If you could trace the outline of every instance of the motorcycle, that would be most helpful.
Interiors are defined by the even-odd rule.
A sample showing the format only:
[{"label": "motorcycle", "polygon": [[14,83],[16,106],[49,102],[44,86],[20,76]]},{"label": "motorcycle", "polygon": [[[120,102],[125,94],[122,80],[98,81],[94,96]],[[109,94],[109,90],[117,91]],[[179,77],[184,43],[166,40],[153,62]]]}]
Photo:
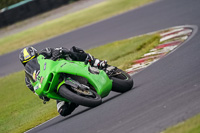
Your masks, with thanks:
[{"label": "motorcycle", "polygon": [[61,58],[54,60],[49,59],[45,59],[43,55],[37,57],[38,62],[40,65],[40,72],[34,75],[36,80],[30,82],[34,88],[35,93],[41,97],[45,96],[46,97],[57,100],[76,103],[76,104],[85,106],[90,107],[94,107],[100,105],[102,102],[102,98],[106,97],[110,92],[110,91],[114,91],[122,93],[130,90],[133,86],[133,79],[125,72],[121,70],[116,67],[110,66],[109,65],[103,70],[98,69],[92,66],[88,63],[77,61],[66,60]]}]

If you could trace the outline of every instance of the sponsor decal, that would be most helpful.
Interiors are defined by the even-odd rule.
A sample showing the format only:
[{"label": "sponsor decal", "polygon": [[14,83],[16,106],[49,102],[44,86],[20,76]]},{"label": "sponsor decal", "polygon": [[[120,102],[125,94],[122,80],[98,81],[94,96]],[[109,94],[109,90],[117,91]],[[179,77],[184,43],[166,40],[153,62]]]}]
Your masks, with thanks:
[{"label": "sponsor decal", "polygon": [[39,86],[35,86],[34,89],[35,92],[38,88],[39,90]]},{"label": "sponsor decal", "polygon": [[[40,81],[41,85],[44,79],[41,75]],[[39,76],[38,75],[38,77],[39,77]]]},{"label": "sponsor decal", "polygon": [[46,61],[44,65],[44,70],[46,70]]},{"label": "sponsor decal", "polygon": [[67,64],[65,63],[60,66],[61,67],[62,67]]},{"label": "sponsor decal", "polygon": [[40,70],[38,71],[34,70],[33,74],[32,75],[33,79],[36,81],[38,78],[38,76],[40,72]]},{"label": "sponsor decal", "polygon": [[33,75],[34,76],[32,76],[35,81],[36,81],[37,77],[36,70],[34,70]]}]

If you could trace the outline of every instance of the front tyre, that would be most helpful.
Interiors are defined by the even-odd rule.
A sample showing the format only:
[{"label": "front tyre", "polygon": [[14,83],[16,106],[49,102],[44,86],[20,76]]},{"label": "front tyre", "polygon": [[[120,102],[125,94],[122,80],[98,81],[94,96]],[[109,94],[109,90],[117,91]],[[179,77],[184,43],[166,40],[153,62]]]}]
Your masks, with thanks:
[{"label": "front tyre", "polygon": [[116,68],[118,69],[115,71],[116,74],[110,78],[114,81],[113,82],[112,91],[123,93],[130,90],[131,88],[132,90],[133,84],[133,80],[131,76],[125,72],[120,69]]},{"label": "front tyre", "polygon": [[76,88],[71,88],[71,87],[66,85],[62,85],[59,89],[58,93],[63,97],[69,100],[70,101],[75,103],[81,105],[89,107],[95,107],[101,104],[102,102],[102,100],[100,96],[94,91],[90,89],[91,90],[87,90],[87,92],[80,92],[83,91]]}]

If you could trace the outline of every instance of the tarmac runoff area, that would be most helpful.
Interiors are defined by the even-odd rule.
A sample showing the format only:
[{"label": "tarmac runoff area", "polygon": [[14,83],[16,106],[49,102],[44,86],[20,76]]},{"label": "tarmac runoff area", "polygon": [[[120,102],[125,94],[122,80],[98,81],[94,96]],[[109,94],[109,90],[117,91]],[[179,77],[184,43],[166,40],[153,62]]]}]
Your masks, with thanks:
[{"label": "tarmac runoff area", "polygon": [[141,71],[153,63],[164,57],[178,48],[182,44],[189,39],[189,38],[192,34],[194,30],[192,26],[176,26],[178,27],[174,27],[151,33],[150,34],[158,33],[161,37],[160,42],[160,44],[151,50],[150,51],[150,52],[143,55],[140,59],[133,61],[133,63],[132,67],[127,69],[126,72],[127,72],[131,75],[133,75]]}]

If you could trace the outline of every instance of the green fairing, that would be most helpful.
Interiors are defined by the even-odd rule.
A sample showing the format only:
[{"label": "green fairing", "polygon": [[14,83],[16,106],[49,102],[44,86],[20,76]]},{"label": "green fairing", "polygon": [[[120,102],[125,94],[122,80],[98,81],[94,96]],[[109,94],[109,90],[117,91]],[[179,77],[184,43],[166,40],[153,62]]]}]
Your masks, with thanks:
[{"label": "green fairing", "polygon": [[37,57],[38,62],[40,65],[40,72],[37,78],[36,82],[32,83],[34,87],[35,92],[40,96],[46,96],[53,99],[65,101],[69,102],[68,100],[62,97],[56,93],[60,86],[66,83],[64,81],[69,79],[64,79],[61,83],[59,80],[60,74],[63,73],[80,76],[87,78],[89,83],[94,87],[96,91],[102,98],[108,95],[111,90],[112,86],[112,80],[110,80],[106,73],[102,70],[101,69],[99,74],[93,74],[88,71],[88,69],[90,65],[85,65],[84,62],[75,61],[71,61],[62,59],[55,61],[49,59],[45,59],[44,56],[41,55]]}]

